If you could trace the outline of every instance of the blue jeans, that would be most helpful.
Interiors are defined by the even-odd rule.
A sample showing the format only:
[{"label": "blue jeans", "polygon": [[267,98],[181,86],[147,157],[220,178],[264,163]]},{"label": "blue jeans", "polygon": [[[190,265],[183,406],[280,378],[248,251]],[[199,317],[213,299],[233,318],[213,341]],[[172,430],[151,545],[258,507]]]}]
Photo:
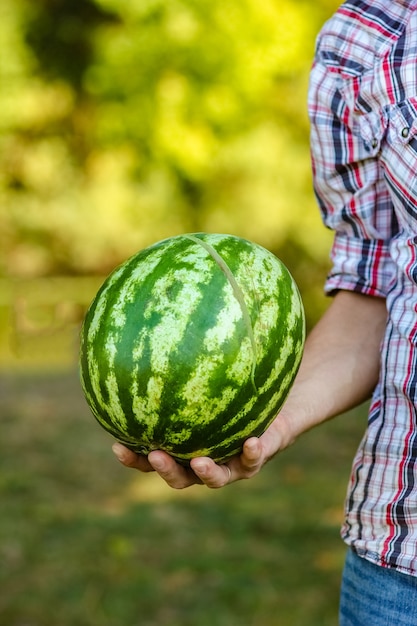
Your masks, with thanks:
[{"label": "blue jeans", "polygon": [[397,571],[376,565],[360,557],[353,551],[349,549],[345,565],[342,582],[340,606],[340,626],[417,626],[417,577],[404,574]]}]

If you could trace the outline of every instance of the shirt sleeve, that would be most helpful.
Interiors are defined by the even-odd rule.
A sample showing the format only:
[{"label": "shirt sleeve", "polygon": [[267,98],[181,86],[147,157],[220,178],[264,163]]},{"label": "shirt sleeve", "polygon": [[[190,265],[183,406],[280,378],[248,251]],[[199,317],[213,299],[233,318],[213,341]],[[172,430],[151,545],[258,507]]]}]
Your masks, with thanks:
[{"label": "shirt sleeve", "polygon": [[372,78],[370,74],[359,73],[329,62],[319,43],[315,62],[311,71],[309,93],[309,112],[311,127],[311,150],[314,188],[324,224],[336,233],[331,253],[332,267],[325,285],[325,292],[330,293],[340,289],[355,291],[366,294],[385,297],[392,280],[393,266],[389,253],[389,243],[397,229],[394,211],[378,157],[386,128],[386,124],[383,113],[371,110],[360,99],[361,88]]}]

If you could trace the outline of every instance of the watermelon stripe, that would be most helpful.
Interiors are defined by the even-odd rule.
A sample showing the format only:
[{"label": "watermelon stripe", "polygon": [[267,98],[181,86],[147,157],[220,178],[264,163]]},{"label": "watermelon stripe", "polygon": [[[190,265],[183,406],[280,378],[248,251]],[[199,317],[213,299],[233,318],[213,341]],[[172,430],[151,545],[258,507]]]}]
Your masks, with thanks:
[{"label": "watermelon stripe", "polygon": [[232,288],[234,295],[239,303],[245,323],[249,339],[250,339],[252,350],[252,366],[251,375],[252,383],[256,393],[256,387],[254,377],[254,371],[256,366],[257,356],[257,350],[251,320],[242,290],[229,267],[225,261],[216,251],[211,245],[200,239],[188,234],[188,238],[204,247],[208,253],[212,256],[220,268],[225,274]]},{"label": "watermelon stripe", "polygon": [[[179,330],[176,324],[176,336],[169,336],[175,326],[175,310],[179,310],[187,305],[190,311],[190,301],[201,299],[201,286],[193,292],[188,285],[177,294],[177,298],[172,302],[163,296],[173,285],[182,283],[198,265],[198,259],[193,259],[193,264],[185,263],[174,272],[164,269],[164,284],[155,281],[154,276],[150,275],[147,281],[136,284],[136,288],[148,296],[133,305],[134,311],[126,310],[126,315],[136,315],[139,319],[144,318],[150,320],[153,332],[150,334],[146,326],[141,329],[134,341],[133,352],[126,349],[132,339],[128,334],[120,339],[119,359],[114,363],[114,368],[123,380],[125,372],[132,371],[134,376],[130,388],[134,390],[134,406],[130,402],[130,395],[124,396],[128,403],[124,407],[125,412],[129,415],[128,422],[135,424],[146,423],[147,437],[151,442],[156,436],[153,432],[153,409],[156,401],[162,402],[162,398],[155,398],[159,381],[171,367],[169,356],[181,342],[186,326]],[[159,297],[157,309],[147,306],[147,300],[153,300],[157,292]],[[202,304],[209,311],[211,301],[209,300]],[[195,274],[201,279],[201,269]],[[131,416],[136,417],[136,422],[131,420]],[[207,272],[207,277],[211,278],[211,273]],[[140,362],[140,376],[138,369]],[[224,282],[223,276],[220,281]]]},{"label": "watermelon stripe", "polygon": [[[212,403],[209,391],[206,387],[210,377],[206,375],[215,370],[219,376],[219,369],[225,364],[213,358],[219,352],[219,348],[227,342],[238,344],[244,336],[245,330],[243,324],[233,324],[228,328],[223,324],[218,325],[217,321],[227,307],[227,300],[230,301],[230,321],[237,321],[242,312],[230,293],[230,289],[223,274],[219,272],[214,273],[198,309],[195,313],[195,318],[204,318],[204,325],[200,327],[192,325],[189,331],[191,338],[186,344],[190,346],[184,359],[175,364],[175,353],[167,374],[166,389],[167,393],[161,400],[161,410],[172,416],[172,422],[177,430],[181,414],[183,422],[192,417],[195,424],[202,425],[211,415],[215,408]],[[203,394],[207,397],[204,402],[206,413],[202,414],[201,407],[197,415],[194,400]],[[173,405],[170,392],[172,388],[177,388],[175,399],[177,406]],[[221,331],[219,337],[215,330]],[[235,333],[239,335],[236,340]]]},{"label": "watermelon stripe", "polygon": [[[135,294],[137,289],[148,284],[152,285],[154,281],[153,272],[160,264],[167,249],[162,248],[158,250],[156,246],[141,257],[142,262],[139,267],[135,256],[126,265],[123,272],[118,271],[110,277],[98,300],[99,315],[93,318],[87,338],[91,346],[95,345],[95,336],[106,328],[109,336],[103,350],[101,343],[97,342],[98,353],[95,360],[91,359],[93,369],[98,361],[100,365],[101,378],[107,385],[97,383],[94,387],[95,396],[99,405],[105,410],[109,400],[108,386],[114,387],[113,374],[117,368],[121,375],[126,369],[122,363],[118,363],[118,368],[115,367],[116,352],[130,352],[129,344],[131,339],[126,333],[121,333],[122,320],[131,315],[135,315],[140,320],[146,302],[136,301]],[[112,350],[112,342],[119,344],[119,351]],[[96,379],[94,369],[90,375],[93,381]],[[106,297],[108,292],[115,294],[113,298]],[[101,327],[96,319],[102,322]],[[123,346],[123,338],[127,344]]]},{"label": "watermelon stripe", "polygon": [[[134,256],[114,272],[105,282],[99,291],[87,315],[84,327],[89,328],[84,340],[85,344],[84,354],[88,353],[87,367],[82,369],[82,383],[93,412],[101,424],[113,434],[119,430],[126,428],[127,422],[117,404],[119,396],[117,384],[114,378],[114,370],[112,362],[108,357],[112,352],[111,347],[111,341],[115,342],[116,336],[109,336],[103,348],[101,342],[96,340],[107,326],[109,317],[113,315],[114,319],[114,325],[118,327],[122,326],[122,311],[115,300],[114,294],[122,294],[129,300],[134,300],[133,281],[135,275],[136,261]],[[113,417],[109,422],[109,416],[115,409],[119,419]],[[154,265],[158,264],[158,256],[154,255]],[[108,403],[112,397],[112,408]],[[163,255],[162,249],[159,256]]]}]

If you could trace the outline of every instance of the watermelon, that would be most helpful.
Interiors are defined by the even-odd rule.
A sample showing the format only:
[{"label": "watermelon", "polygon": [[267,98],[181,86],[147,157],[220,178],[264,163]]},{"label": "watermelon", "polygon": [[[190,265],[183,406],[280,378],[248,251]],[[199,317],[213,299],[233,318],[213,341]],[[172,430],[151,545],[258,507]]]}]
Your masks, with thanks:
[{"label": "watermelon", "polygon": [[298,289],[288,270],[277,257],[260,245],[232,235],[197,233],[175,236],[161,241],[137,253],[115,270],[104,282],[86,313],[81,333],[80,370],[82,387],[88,404],[99,423],[117,440],[138,453],[145,455],[155,449],[164,450],[185,466],[195,456],[209,456],[220,464],[241,451],[244,440],[251,436],[259,436],[273,420],[286,398],[300,364],[305,338],[304,310]]}]

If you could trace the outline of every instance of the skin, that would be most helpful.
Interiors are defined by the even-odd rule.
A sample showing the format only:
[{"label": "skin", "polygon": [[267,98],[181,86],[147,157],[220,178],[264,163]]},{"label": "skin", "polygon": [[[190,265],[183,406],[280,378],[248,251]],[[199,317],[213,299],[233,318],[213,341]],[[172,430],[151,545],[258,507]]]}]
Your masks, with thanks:
[{"label": "skin", "polygon": [[195,484],[203,484],[210,488],[219,488],[238,480],[250,478],[257,474],[267,461],[296,441],[300,434],[356,406],[370,397],[378,379],[380,348],[386,322],[386,308],[384,299],[340,290],[333,299],[327,311],[308,336],[301,365],[295,382],[284,406],[267,431],[258,438],[253,437],[246,441],[241,455],[233,458],[226,465],[218,465],[209,458],[203,457],[192,459],[190,468],[185,468],[177,464],[172,457],[161,451],[153,451],[147,457],[139,456],[118,443],[113,444],[113,452],[123,465],[144,472],[156,471],[167,484],[175,489],[182,489]]}]

